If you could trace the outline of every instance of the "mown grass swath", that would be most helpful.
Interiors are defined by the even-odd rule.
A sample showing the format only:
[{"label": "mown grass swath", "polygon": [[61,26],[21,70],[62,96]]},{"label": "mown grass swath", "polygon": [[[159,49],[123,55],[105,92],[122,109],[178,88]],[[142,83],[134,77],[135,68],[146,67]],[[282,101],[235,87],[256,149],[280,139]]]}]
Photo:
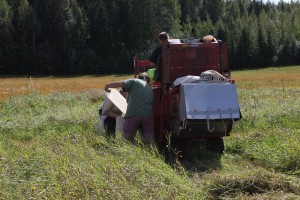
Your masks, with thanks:
[{"label": "mown grass swath", "polygon": [[[299,66],[288,68],[270,69],[259,71],[245,71],[233,72],[233,77],[236,77],[240,103],[244,118],[234,126],[233,135],[225,139],[226,152],[221,158],[214,157],[203,150],[197,154],[195,159],[190,159],[181,163],[169,164],[162,155],[158,153],[156,149],[142,146],[134,146],[122,140],[119,134],[116,140],[108,140],[99,136],[97,132],[98,114],[96,109],[105,96],[102,89],[83,90],[60,90],[46,95],[40,90],[28,91],[26,95],[19,95],[0,101],[0,199],[80,199],[194,199],[220,199],[224,198],[247,199],[298,199],[300,195],[299,161],[300,153],[300,131],[299,122],[300,118],[299,79],[292,74],[299,74]],[[260,79],[261,73],[265,73],[267,77],[278,77],[273,79]],[[285,85],[279,85],[284,78]],[[279,81],[276,86],[273,81]],[[251,82],[255,85],[248,87]],[[282,76],[279,72],[287,74]]]}]

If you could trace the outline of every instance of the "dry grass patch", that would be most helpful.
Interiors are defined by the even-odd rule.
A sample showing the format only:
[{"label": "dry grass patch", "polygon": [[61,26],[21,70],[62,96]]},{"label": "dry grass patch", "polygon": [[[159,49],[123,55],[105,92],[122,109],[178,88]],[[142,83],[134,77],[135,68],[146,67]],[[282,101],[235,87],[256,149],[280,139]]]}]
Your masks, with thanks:
[{"label": "dry grass patch", "polygon": [[[39,93],[46,94],[62,91],[73,92],[83,92],[98,89],[103,89],[106,83],[114,81],[118,81],[133,77],[133,75],[102,75],[100,76],[90,76],[68,77],[37,77],[4,78],[6,77],[0,78],[0,99],[6,99],[11,96],[28,94],[34,91]],[[261,88],[300,88],[300,66],[293,66],[291,67],[280,67],[254,70],[234,71],[232,74],[233,79],[235,79],[239,88],[251,89],[260,87]]]},{"label": "dry grass patch", "polygon": [[120,76],[116,75],[110,75],[106,76],[102,76],[93,76],[67,77],[49,77],[39,78],[31,77],[33,78],[28,77],[20,78],[0,78],[0,99],[6,99],[11,96],[29,94],[27,93],[36,92],[46,94],[63,91],[70,92],[84,92],[89,90],[98,89],[103,89],[106,83],[114,81],[118,81],[133,77],[129,75],[124,75]]},{"label": "dry grass patch", "polygon": [[232,72],[232,76],[236,81],[238,87],[241,88],[247,89],[264,88],[300,88],[300,66],[293,66],[291,67],[281,67],[261,69],[256,70],[252,70],[236,71]]}]

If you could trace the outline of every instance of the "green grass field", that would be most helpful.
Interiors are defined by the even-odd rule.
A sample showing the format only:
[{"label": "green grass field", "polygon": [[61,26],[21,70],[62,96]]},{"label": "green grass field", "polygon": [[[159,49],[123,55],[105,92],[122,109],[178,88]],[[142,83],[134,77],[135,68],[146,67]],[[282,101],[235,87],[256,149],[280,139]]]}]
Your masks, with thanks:
[{"label": "green grass field", "polygon": [[300,199],[300,67],[273,68],[253,71],[238,71],[231,74],[236,78],[241,109],[244,119],[235,124],[231,137],[224,138],[226,151],[220,160],[204,152],[199,152],[197,159],[169,164],[155,149],[141,146],[137,147],[125,142],[119,137],[115,140],[108,140],[97,136],[97,129],[98,119],[97,108],[104,96],[103,90],[99,89],[85,90],[81,92],[67,92],[60,91],[47,94],[42,94],[38,92],[28,92],[24,95],[14,96],[0,100],[0,199],[269,199]]}]

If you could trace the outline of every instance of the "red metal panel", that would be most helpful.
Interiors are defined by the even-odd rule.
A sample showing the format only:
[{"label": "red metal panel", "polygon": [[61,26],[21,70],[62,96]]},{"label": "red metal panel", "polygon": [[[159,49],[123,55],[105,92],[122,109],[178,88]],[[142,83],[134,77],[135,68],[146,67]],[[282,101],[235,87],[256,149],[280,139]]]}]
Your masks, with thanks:
[{"label": "red metal panel", "polygon": [[227,43],[220,43],[220,59],[221,71],[224,72],[222,71],[227,71],[229,70],[228,65],[228,47]]},{"label": "red metal panel", "polygon": [[162,110],[161,103],[161,89],[159,88],[155,88],[157,89],[153,89],[154,97],[153,105],[154,119],[154,132],[155,140],[157,144],[160,144],[162,139],[161,138],[163,135],[161,124],[161,119],[162,121],[161,114],[161,108]]},{"label": "red metal panel", "polygon": [[211,43],[209,44],[200,44],[190,45],[184,44],[170,45],[169,48],[164,48],[162,56],[163,62],[162,68],[163,72],[163,81],[162,79],[163,84],[173,82],[177,78],[188,75],[200,75],[203,71],[210,70],[215,70],[219,72],[221,71],[220,67],[219,52],[220,54],[219,43]]},{"label": "red metal panel", "polygon": [[143,61],[137,60],[137,67],[149,67],[150,66],[150,62],[148,61]]},{"label": "red metal panel", "polygon": [[139,73],[144,72],[146,68],[150,66],[150,62],[148,61],[141,61],[137,59],[139,58],[135,57],[133,58],[134,66],[135,79]]}]

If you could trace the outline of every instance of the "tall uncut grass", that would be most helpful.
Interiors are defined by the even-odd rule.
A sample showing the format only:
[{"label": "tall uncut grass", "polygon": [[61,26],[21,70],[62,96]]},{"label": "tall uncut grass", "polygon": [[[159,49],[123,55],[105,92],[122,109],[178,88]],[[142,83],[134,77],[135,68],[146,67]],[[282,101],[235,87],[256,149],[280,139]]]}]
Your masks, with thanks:
[{"label": "tall uncut grass", "polygon": [[239,92],[239,96],[244,119],[239,122],[236,126],[232,137],[227,138],[226,142],[227,146],[227,152],[241,155],[247,159],[266,168],[273,169],[277,171],[298,175],[300,175],[300,120],[300,90],[296,89],[252,89],[254,90],[241,89]]},{"label": "tall uncut grass", "polygon": [[[39,199],[43,198],[58,199],[146,199],[151,197],[155,199],[186,198],[201,199],[204,195],[187,176],[165,163],[163,158],[155,149],[141,146],[137,147],[118,139],[114,142],[98,136],[96,125],[98,123],[97,108],[99,102],[104,97],[100,91],[80,95],[64,93],[58,93],[45,96],[32,93],[26,96],[12,98],[1,104],[1,119],[0,124],[1,132],[0,155],[0,199],[27,199],[32,198]],[[95,101],[97,96],[99,101]]]},{"label": "tall uncut grass", "polygon": [[[104,91],[95,89],[79,93],[57,92],[46,95],[32,92],[22,96],[15,96],[5,100],[0,100],[0,199],[300,199],[300,128],[299,124],[300,118],[300,93],[298,80],[293,78],[291,82],[283,76],[286,81],[285,85],[278,83],[272,88],[272,82],[264,81],[262,85],[258,81],[254,86],[250,76],[255,76],[255,71],[236,72],[239,98],[243,119],[234,125],[233,131],[230,137],[225,138],[225,154],[220,158],[214,156],[200,147],[199,153],[194,154],[195,158],[171,164],[154,148],[141,145],[134,146],[122,140],[120,135],[114,140],[99,137],[97,130],[98,118],[97,108],[104,97]],[[298,68],[294,66],[294,70],[288,70],[287,74],[297,73]],[[275,72],[270,70],[262,70],[270,76]],[[242,76],[249,77],[242,82]]]}]

